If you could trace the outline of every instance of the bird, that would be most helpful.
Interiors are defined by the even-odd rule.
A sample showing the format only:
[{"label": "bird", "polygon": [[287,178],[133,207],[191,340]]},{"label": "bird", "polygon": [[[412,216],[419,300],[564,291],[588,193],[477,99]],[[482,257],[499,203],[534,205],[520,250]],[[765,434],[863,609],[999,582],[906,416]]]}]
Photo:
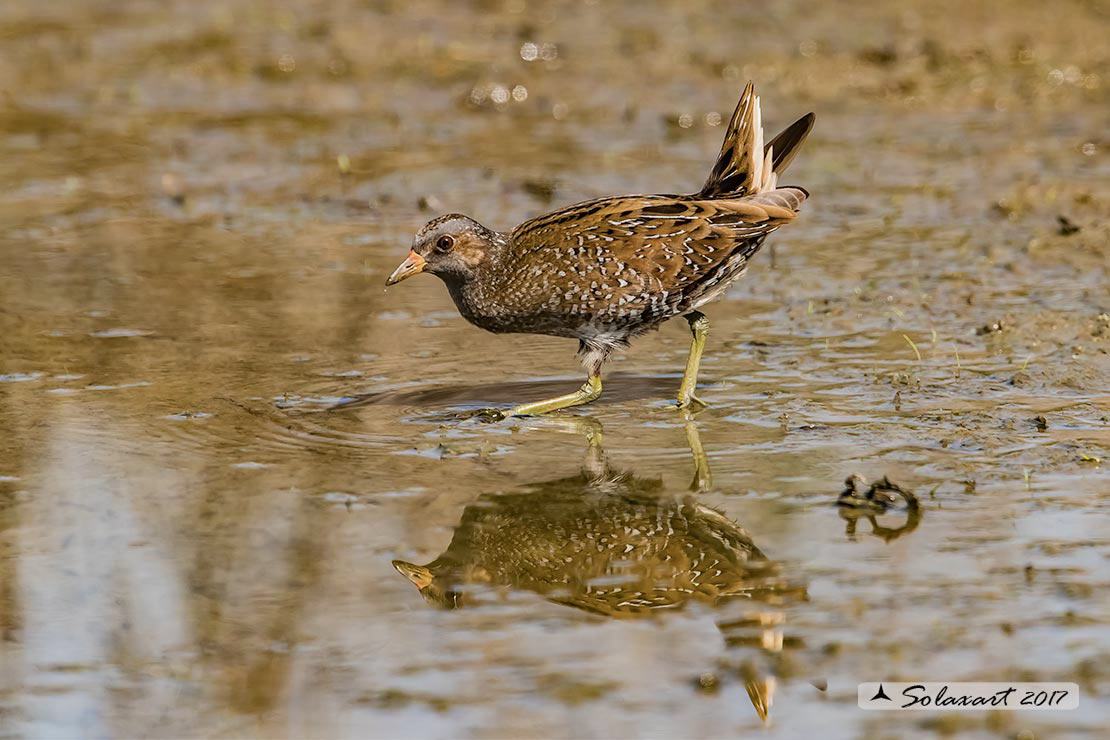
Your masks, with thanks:
[{"label": "bird", "polygon": [[802,187],[777,183],[814,127],[814,113],[805,114],[764,145],[759,97],[749,81],[731,117],[719,155],[701,190],[689,195],[628,195],[587,200],[531,219],[508,231],[495,231],[460,213],[451,213],[431,220],[416,233],[409,255],[386,280],[387,287],[422,272],[440,277],[463,318],[489,332],[542,334],[576,339],[587,380],[578,391],[549,399],[475,412],[490,420],[541,414],[595,401],[602,393],[601,370],[607,358],[634,338],[679,315],[687,320],[693,337],[677,399],[678,408],[695,411],[707,406],[694,392],[710,323],[699,308],[721,295],[730,284],[744,274],[750,261],[770,233],[793,221],[810,193]]}]

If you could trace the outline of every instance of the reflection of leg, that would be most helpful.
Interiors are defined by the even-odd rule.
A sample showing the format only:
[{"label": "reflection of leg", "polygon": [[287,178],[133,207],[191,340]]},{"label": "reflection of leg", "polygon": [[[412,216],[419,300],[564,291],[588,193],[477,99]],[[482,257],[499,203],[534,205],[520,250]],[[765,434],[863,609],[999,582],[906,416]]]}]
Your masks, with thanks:
[{"label": "reflection of leg", "polygon": [[690,414],[685,413],[685,430],[689,447],[690,447],[695,467],[695,475],[689,490],[696,492],[703,492],[712,487],[712,478],[707,455],[704,450],[696,425]]},{"label": "reflection of leg", "polygon": [[604,476],[609,469],[608,460],[603,446],[602,429],[600,422],[594,421],[593,425],[586,425],[581,428],[585,435],[588,443],[588,447],[584,464],[584,468],[587,473],[596,478]]},{"label": "reflection of leg", "polygon": [[608,469],[608,465],[603,446],[603,425],[594,418],[587,416],[567,416],[563,417],[542,417],[537,421],[544,426],[553,428],[561,432],[580,435],[586,439],[588,445],[583,466],[586,472],[591,476],[598,477],[605,475]]},{"label": "reflection of leg", "polygon": [[697,311],[692,311],[686,315],[693,336],[691,348],[677,399],[679,408],[699,408],[707,405],[696,397],[695,392],[700,363],[705,344],[709,323],[705,315]]},{"label": "reflection of leg", "polygon": [[581,388],[576,392],[540,401],[522,404],[507,410],[497,409],[486,409],[480,412],[480,415],[496,420],[517,416],[539,415],[566,408],[591,402],[595,400],[601,395],[602,387],[600,375],[591,375]]},{"label": "reflection of leg", "polygon": [[576,435],[584,437],[591,446],[600,446],[604,427],[601,422],[590,416],[568,415],[570,416],[553,416],[536,418],[535,423],[538,428],[551,429],[558,432]]}]

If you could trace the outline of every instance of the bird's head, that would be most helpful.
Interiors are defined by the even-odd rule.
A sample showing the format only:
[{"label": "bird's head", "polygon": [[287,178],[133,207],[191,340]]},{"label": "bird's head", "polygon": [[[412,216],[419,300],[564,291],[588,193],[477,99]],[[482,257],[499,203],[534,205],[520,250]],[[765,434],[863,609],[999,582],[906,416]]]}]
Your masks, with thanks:
[{"label": "bird's head", "polygon": [[420,229],[416,235],[409,255],[387,280],[386,285],[392,285],[420,272],[435,274],[445,280],[465,282],[477,272],[482,264],[490,260],[503,242],[503,238],[467,216],[459,214],[450,214],[432,220]]},{"label": "bird's head", "polygon": [[461,600],[459,592],[446,588],[441,579],[437,579],[429,568],[400,560],[394,560],[392,564],[396,570],[417,587],[425,602],[432,606],[443,609],[454,609],[461,606]]}]

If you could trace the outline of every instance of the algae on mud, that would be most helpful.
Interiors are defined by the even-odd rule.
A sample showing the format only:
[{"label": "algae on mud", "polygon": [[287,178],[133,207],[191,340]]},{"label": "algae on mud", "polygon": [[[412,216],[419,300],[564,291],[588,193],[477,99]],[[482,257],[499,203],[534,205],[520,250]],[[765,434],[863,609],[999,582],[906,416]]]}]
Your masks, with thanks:
[{"label": "algae on mud", "polygon": [[[1098,3],[966,2],[691,6],[687,3],[261,3],[9,3],[0,8],[0,592],[0,736],[600,736],[935,737],[1099,737],[1107,707],[1110,411],[1110,165],[1105,134],[1110,66],[1105,11]],[[463,323],[437,285],[415,285],[402,299],[379,286],[431,209],[469,212],[498,227],[591,196],[698,184],[720,141],[722,113],[748,78],[757,83],[769,111],[817,110],[820,123],[791,172],[812,191],[811,208],[718,304],[702,379],[715,403],[690,426],[665,404],[688,344],[681,326],[646,337],[606,376],[606,397],[583,413],[603,423],[610,462],[673,500],[690,494],[690,432],[704,444],[696,501],[737,523],[806,595],[775,606],[784,621],[757,627],[760,605],[729,615],[700,600],[655,620],[606,620],[513,588],[502,601],[447,613],[426,607],[390,561],[430,562],[446,549],[468,506],[580,474],[583,440],[542,421],[447,422],[445,414],[559,391],[577,371],[560,339],[486,336]],[[911,719],[856,710],[856,682],[898,678],[1077,681],[1085,692],[1075,713]],[[923,515],[913,530],[883,541],[906,517],[877,518],[879,536],[848,535],[829,494],[852,471],[888,476],[920,494]],[[717,624],[727,615],[750,626],[752,642],[727,645]],[[747,694],[751,676],[767,677],[753,698],[771,707],[766,726]]]}]

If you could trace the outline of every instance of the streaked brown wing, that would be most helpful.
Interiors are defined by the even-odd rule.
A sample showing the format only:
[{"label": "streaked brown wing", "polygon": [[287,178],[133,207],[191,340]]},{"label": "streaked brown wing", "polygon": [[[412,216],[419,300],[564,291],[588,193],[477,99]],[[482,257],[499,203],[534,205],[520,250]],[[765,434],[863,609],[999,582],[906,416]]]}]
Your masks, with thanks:
[{"label": "streaked brown wing", "polygon": [[742,269],[747,259],[770,232],[795,215],[779,214],[780,218],[772,218],[766,210],[741,199],[733,201],[686,200],[664,205],[646,205],[634,216],[629,216],[636,233],[625,238],[630,246],[625,259],[631,268],[658,281],[654,287],[666,294],[666,304],[688,303],[700,285],[714,284],[720,279]]},{"label": "streaked brown wing", "polygon": [[693,196],[630,196],[585,202],[526,222],[513,231],[521,275],[538,270],[555,270],[559,278],[571,278],[563,299],[578,307],[574,312],[614,317],[662,318],[692,303],[722,281],[730,280],[743,270],[747,259],[773,230],[792,219],[806,194],[799,188],[784,188],[754,196],[731,200],[700,200]]}]

